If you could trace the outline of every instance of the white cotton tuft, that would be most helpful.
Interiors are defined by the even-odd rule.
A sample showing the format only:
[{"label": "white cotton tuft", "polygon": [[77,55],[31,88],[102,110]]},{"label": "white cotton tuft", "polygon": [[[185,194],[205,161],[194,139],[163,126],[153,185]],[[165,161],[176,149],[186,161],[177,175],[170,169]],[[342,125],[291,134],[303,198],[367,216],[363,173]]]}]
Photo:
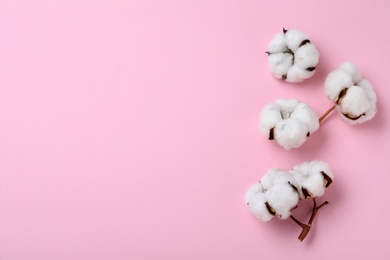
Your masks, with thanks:
[{"label": "white cotton tuft", "polygon": [[291,114],[291,118],[293,118],[305,123],[308,127],[311,134],[312,133],[318,130],[320,125],[319,123],[318,116],[307,104],[303,103],[299,103],[295,108],[295,109]]},{"label": "white cotton tuft", "polygon": [[285,81],[290,82],[300,82],[313,76],[315,72],[313,69],[313,71],[309,71],[295,64],[295,65],[292,66],[288,71]]},{"label": "white cotton tuft", "polygon": [[274,103],[265,106],[261,109],[259,119],[259,128],[261,133],[266,136],[269,137],[270,131],[270,129],[274,128],[279,121],[282,120],[281,108],[278,104]]},{"label": "white cotton tuft", "polygon": [[352,77],[353,83],[355,84],[361,80],[362,80],[362,77],[359,70],[358,69],[356,65],[351,62],[344,62],[338,67],[341,69],[349,73]]},{"label": "white cotton tuft", "polygon": [[268,63],[270,70],[274,72],[274,76],[279,79],[282,79],[283,75],[286,75],[291,67],[293,62],[293,55],[289,53],[275,53],[277,54],[269,55],[268,58]]},{"label": "white cotton tuft", "polygon": [[260,182],[263,190],[264,190],[264,192],[271,188],[275,185],[282,183],[289,183],[289,182],[293,185],[297,187],[297,185],[298,185],[290,172],[281,170],[281,169],[274,167],[276,168],[271,168],[262,178]]},{"label": "white cotton tuft", "polygon": [[299,199],[299,195],[295,189],[288,183],[280,183],[275,185],[271,188],[265,192],[266,199],[270,207],[274,210],[276,215],[281,219],[286,219],[291,215],[291,211],[297,206]]},{"label": "white cotton tuft", "polygon": [[329,74],[325,82],[324,90],[329,99],[335,103],[337,112],[345,122],[351,125],[362,123],[372,119],[375,115],[377,110],[376,105],[377,97],[371,85],[367,80],[363,79],[357,67],[352,62],[345,62],[338,67],[339,68]]},{"label": "white cotton tuft", "polygon": [[366,94],[366,92],[363,88],[356,86],[351,86],[348,90],[343,99],[341,100],[340,105],[343,109],[343,110],[338,112],[342,113],[347,114],[351,117],[357,117],[365,113],[370,107],[370,102]]},{"label": "white cotton tuft", "polygon": [[295,110],[296,106],[300,103],[300,101],[296,99],[279,99],[275,101],[275,104],[278,104],[280,107],[280,112],[283,116],[283,118],[285,118],[289,117],[291,113]]},{"label": "white cotton tuft", "polygon": [[249,188],[245,195],[245,203],[247,203],[248,204],[251,199],[254,195],[258,193],[262,193],[264,192],[261,184],[259,183],[255,183]]},{"label": "white cotton tuft", "polygon": [[268,62],[270,71],[276,78],[291,82],[300,82],[313,76],[319,61],[319,53],[315,46],[308,38],[306,34],[298,30],[293,29],[287,30],[283,29],[283,33],[276,34],[268,45]]},{"label": "white cotton tuft", "polygon": [[259,184],[261,183],[257,183],[252,185],[246,193],[245,197],[245,201],[250,212],[258,218],[265,222],[270,220],[273,216],[268,210],[265,203],[266,203],[266,199],[262,186]]},{"label": "white cotton tuft", "polygon": [[357,85],[366,91],[367,97],[370,103],[370,107],[369,109],[365,111],[365,117],[361,119],[361,123],[365,121],[362,120],[368,121],[372,119],[376,114],[377,110],[376,104],[377,100],[377,97],[375,92],[372,87],[372,86],[369,81],[368,81],[364,79],[360,81],[359,81]]},{"label": "white cotton tuft", "polygon": [[296,119],[292,118],[288,118],[278,122],[275,127],[274,132],[274,137],[278,144],[288,150],[301,146],[306,140],[308,136],[309,130],[307,126],[303,123]]},{"label": "white cotton tuft", "polygon": [[288,48],[286,44],[285,36],[283,32],[279,32],[281,33],[276,34],[271,41],[268,46],[268,51],[271,53],[282,53],[288,50]]},{"label": "white cotton tuft", "polygon": [[306,104],[296,99],[280,99],[262,108],[259,118],[259,126],[260,132],[271,140],[275,140],[276,142],[287,150],[301,146],[311,134],[319,129],[319,122],[317,114]]},{"label": "white cotton tuft", "polygon": [[256,193],[251,198],[247,204],[249,211],[257,218],[263,221],[264,222],[266,222],[270,220],[274,217],[268,210],[266,204],[266,197],[264,193]]},{"label": "white cotton tuft", "polygon": [[288,29],[285,34],[285,38],[286,44],[290,50],[294,51],[294,52],[298,50],[299,46],[303,41],[308,39],[308,36],[303,32],[299,30],[293,29]]},{"label": "white cotton tuft", "polygon": [[319,55],[318,51],[313,44],[306,44],[301,47],[295,52],[295,64],[302,68],[305,68],[314,67],[318,64],[319,60]]},{"label": "white cotton tuft", "polygon": [[334,102],[338,100],[340,93],[345,88],[353,85],[352,75],[349,73],[343,70],[338,70],[331,72],[327,77],[325,81],[325,93],[330,100]]},{"label": "white cotton tuft", "polygon": [[301,199],[312,198],[322,196],[327,188],[329,187],[333,180],[334,176],[328,164],[324,162],[315,160],[316,161],[305,162],[301,164],[296,166],[290,171],[298,184],[299,195]]}]

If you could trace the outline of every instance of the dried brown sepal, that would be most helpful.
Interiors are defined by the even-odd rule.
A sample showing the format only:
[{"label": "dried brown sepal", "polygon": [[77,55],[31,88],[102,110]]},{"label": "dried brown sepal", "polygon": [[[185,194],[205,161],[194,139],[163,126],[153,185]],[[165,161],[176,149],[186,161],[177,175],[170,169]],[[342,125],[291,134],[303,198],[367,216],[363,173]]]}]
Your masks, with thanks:
[{"label": "dried brown sepal", "polygon": [[364,113],[358,116],[355,116],[348,113],[342,113],[344,116],[351,120],[357,120],[363,116],[367,115]]},{"label": "dried brown sepal", "polygon": [[306,68],[307,71],[311,71],[310,72],[315,70],[317,68],[315,67],[310,67]]},{"label": "dried brown sepal", "polygon": [[288,30],[284,28],[283,29],[283,33],[285,34]]},{"label": "dried brown sepal", "polygon": [[271,53],[268,51],[264,52],[269,56]]},{"label": "dried brown sepal", "polygon": [[306,39],[302,41],[299,46],[300,47],[306,44],[312,42],[308,39]]},{"label": "dried brown sepal", "polygon": [[324,180],[324,184],[325,188],[327,188],[332,184],[333,180],[323,171],[321,171],[322,176],[323,174]]},{"label": "dried brown sepal", "polygon": [[298,188],[292,184],[290,183],[292,182],[288,182],[288,183],[294,190],[295,191],[298,193],[299,196]]},{"label": "dried brown sepal", "polygon": [[302,187],[301,189],[303,196],[304,194],[305,199],[311,198],[312,196],[308,190],[306,188]]},{"label": "dried brown sepal", "polygon": [[308,132],[306,136],[309,137],[310,137],[310,132]]},{"label": "dried brown sepal", "polygon": [[287,75],[283,75],[282,78],[282,80],[286,80],[287,79]]},{"label": "dried brown sepal", "polygon": [[[294,57],[294,54],[292,50],[288,49],[282,53],[287,53],[293,55]],[[293,62],[294,64],[294,60],[293,58]]]},{"label": "dried brown sepal", "polygon": [[267,139],[271,140],[274,140],[274,128],[271,128],[269,132],[269,138]]},{"label": "dried brown sepal", "polygon": [[269,213],[274,216],[276,215],[276,211],[270,206],[268,202],[265,202],[266,207]]},{"label": "dried brown sepal", "polygon": [[349,89],[345,88],[339,93],[338,99],[334,102],[339,105],[340,105],[342,101],[342,100],[345,96],[348,90]]}]

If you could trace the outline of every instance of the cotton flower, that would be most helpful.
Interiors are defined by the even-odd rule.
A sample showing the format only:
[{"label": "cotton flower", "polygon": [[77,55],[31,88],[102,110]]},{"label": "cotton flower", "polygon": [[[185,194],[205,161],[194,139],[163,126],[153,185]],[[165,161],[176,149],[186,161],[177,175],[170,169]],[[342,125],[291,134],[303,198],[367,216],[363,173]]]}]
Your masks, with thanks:
[{"label": "cotton flower", "polygon": [[299,198],[299,194],[296,186],[293,185],[292,182],[296,185],[293,176],[288,172],[284,172],[277,168],[273,168],[262,178],[260,182],[253,185],[251,187],[247,192],[245,198],[249,211],[259,219],[265,222],[269,221],[275,216],[281,219],[286,219],[291,215],[291,211],[296,208]]},{"label": "cotton flower", "polygon": [[277,78],[290,82],[300,82],[313,76],[319,60],[319,53],[314,44],[309,40],[307,35],[299,30],[291,29],[289,30],[283,29],[283,32],[276,34],[269,44],[267,53],[268,55],[268,64],[272,74]]},{"label": "cotton flower", "polygon": [[375,93],[369,81],[363,79],[357,67],[352,62],[344,62],[339,67],[339,68],[329,74],[325,82],[325,92],[328,98],[335,103],[336,109],[338,113],[346,123],[352,125],[362,123],[372,119],[375,115],[377,110],[376,104],[377,98]]},{"label": "cotton flower", "polygon": [[306,104],[296,99],[280,99],[268,105],[267,105],[260,110],[259,125],[260,132],[271,140],[275,140],[281,146],[288,150],[292,148],[296,148],[302,145],[311,134],[319,128],[319,122],[317,114]]},{"label": "cotton flower", "polygon": [[294,167],[291,171],[293,177],[298,185],[298,191],[301,199],[305,199],[317,197],[322,196],[325,192],[325,190],[329,187],[333,180],[334,176],[328,164],[321,161],[314,160],[312,161],[303,163]]}]

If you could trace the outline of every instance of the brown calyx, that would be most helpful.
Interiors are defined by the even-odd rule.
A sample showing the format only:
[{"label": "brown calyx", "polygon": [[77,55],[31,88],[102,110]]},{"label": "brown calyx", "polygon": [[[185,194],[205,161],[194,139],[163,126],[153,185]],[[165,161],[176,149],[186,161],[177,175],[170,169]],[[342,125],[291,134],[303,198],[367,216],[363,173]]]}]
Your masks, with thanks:
[{"label": "brown calyx", "polygon": [[268,201],[266,202],[265,203],[266,207],[269,213],[274,216],[276,215],[276,211],[269,205]]},{"label": "brown calyx", "polygon": [[269,140],[274,140],[274,128],[271,128],[269,132]]},{"label": "brown calyx", "polygon": [[344,116],[351,120],[357,120],[363,116],[367,115],[364,113],[358,116],[353,115],[349,113],[342,113]]},{"label": "brown calyx", "polygon": [[321,173],[324,178],[324,187],[327,188],[332,184],[333,180],[323,171],[321,171]]},{"label": "brown calyx", "polygon": [[348,90],[348,88],[344,88],[339,94],[338,99],[334,102],[338,105],[340,105],[343,99],[346,95]]},{"label": "brown calyx", "polygon": [[305,199],[311,198],[312,196],[312,195],[306,188],[302,187],[301,189],[302,193],[303,194]]}]

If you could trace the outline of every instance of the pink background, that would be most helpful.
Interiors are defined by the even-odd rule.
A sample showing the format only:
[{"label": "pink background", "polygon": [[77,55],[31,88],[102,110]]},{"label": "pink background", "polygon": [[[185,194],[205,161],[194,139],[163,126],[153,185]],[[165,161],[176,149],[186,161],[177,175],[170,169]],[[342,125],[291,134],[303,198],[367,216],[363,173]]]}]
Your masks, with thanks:
[{"label": "pink background", "polygon": [[[389,58],[390,1],[386,0],[374,1],[304,1],[204,0],[198,1],[52,0],[1,0],[0,8],[0,260],[51,259],[208,259],[390,259],[390,187]],[[288,152],[261,136],[257,128],[259,109],[278,98],[298,98],[310,104],[319,115],[332,106],[323,93],[323,82],[328,73],[347,60],[357,64],[365,78],[372,82],[379,98],[377,118],[363,125],[349,126],[333,113],[303,147]],[[246,190],[270,168],[276,166],[286,169],[311,158],[329,162],[336,176],[334,184],[320,200],[329,200],[331,204],[321,210],[307,239],[301,244],[297,238],[301,229],[290,220],[265,223],[257,221],[247,210],[242,200]],[[284,27],[301,29],[306,32],[319,49],[321,57],[316,75],[305,83],[294,85],[275,80],[268,71],[265,51],[269,40]],[[303,218],[311,203],[303,204],[296,214]]]}]

